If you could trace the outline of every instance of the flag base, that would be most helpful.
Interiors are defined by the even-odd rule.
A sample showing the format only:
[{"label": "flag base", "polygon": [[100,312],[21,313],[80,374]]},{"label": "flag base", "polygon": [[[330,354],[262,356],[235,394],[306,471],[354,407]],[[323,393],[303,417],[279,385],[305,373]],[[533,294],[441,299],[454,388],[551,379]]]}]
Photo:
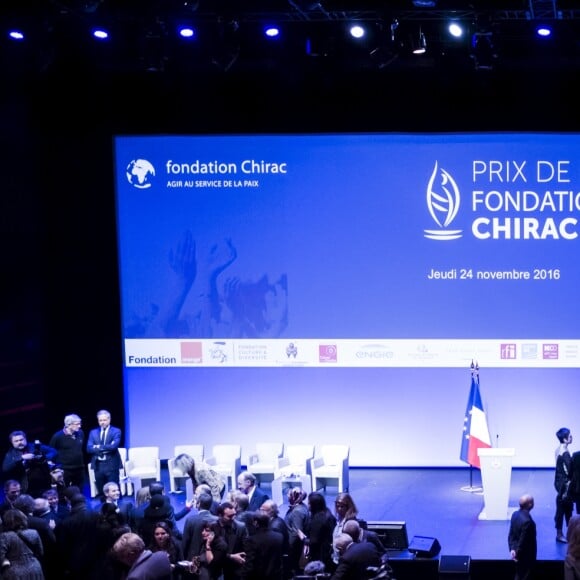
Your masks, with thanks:
[{"label": "flag base", "polygon": [[481,486],[475,486],[469,485],[471,486],[464,486],[460,488],[461,491],[482,495],[483,493],[483,487]]}]

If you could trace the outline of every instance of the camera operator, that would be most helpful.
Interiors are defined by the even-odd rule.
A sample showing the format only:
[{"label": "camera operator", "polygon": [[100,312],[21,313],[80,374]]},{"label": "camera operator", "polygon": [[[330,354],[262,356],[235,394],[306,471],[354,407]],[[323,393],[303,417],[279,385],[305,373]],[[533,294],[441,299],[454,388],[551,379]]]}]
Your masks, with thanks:
[{"label": "camera operator", "polygon": [[14,431],[8,436],[12,447],[5,455],[2,466],[3,476],[4,481],[11,479],[20,482],[22,493],[26,493],[34,497],[40,497],[41,493],[51,487],[50,469],[52,465],[52,461],[56,455],[56,450],[46,445],[41,444],[38,440],[33,443],[27,443],[26,434],[22,431]]}]

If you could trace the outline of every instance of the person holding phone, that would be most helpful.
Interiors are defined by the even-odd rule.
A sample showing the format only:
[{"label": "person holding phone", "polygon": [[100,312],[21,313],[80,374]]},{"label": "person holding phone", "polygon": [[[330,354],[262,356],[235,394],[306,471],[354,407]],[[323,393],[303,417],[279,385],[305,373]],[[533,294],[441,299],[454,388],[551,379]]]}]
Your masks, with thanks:
[{"label": "person holding phone", "polygon": [[227,551],[227,544],[220,534],[218,524],[212,521],[206,521],[201,530],[202,544],[198,555],[193,557],[189,570],[198,580],[218,580],[222,573],[223,565],[226,559]]}]

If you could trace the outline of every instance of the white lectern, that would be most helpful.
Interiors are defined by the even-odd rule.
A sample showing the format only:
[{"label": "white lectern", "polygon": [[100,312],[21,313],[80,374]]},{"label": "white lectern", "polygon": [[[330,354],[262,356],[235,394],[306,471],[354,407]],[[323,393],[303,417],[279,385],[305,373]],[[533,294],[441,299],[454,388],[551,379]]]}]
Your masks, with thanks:
[{"label": "white lectern", "polygon": [[511,479],[512,464],[515,448],[479,448],[478,453],[480,460],[482,481],[484,496],[484,508],[478,518],[482,520],[507,520],[511,518],[511,512],[508,508]]}]

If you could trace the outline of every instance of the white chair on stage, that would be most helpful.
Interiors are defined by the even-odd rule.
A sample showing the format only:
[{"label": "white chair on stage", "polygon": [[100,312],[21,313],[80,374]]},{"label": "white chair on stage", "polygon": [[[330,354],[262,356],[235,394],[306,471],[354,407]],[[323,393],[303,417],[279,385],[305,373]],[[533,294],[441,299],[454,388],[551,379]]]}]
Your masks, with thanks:
[{"label": "white chair on stage", "polygon": [[[119,447],[118,449],[121,457],[121,466],[119,470],[119,487],[122,495],[132,494],[132,488],[131,484],[127,479],[125,469],[125,465],[127,457],[127,452],[126,448]],[[96,498],[102,491],[97,490],[95,473],[92,467],[91,463],[89,463],[88,468],[89,480],[91,497]]]},{"label": "white chair on stage", "polygon": [[224,478],[225,486],[224,493],[227,493],[228,489],[236,489],[236,480],[238,475],[241,471],[241,446],[234,444],[219,444],[213,446],[211,457],[206,458],[205,461],[212,469],[218,473]]},{"label": "white chair on stage", "polygon": [[258,442],[256,445],[256,453],[251,455],[248,460],[248,470],[256,476],[259,485],[263,482],[269,482],[274,479],[277,468],[278,460],[282,457],[285,445],[281,442]]},{"label": "white chair on stage", "polygon": [[160,455],[158,446],[146,446],[142,447],[129,447],[127,454],[127,459],[125,466],[126,476],[134,489],[135,494],[142,486],[142,481],[150,479],[157,481],[161,481],[161,476]]},{"label": "white chair on stage", "polygon": [[186,454],[192,457],[195,462],[201,462],[204,457],[204,444],[196,444],[194,445],[176,445],[174,448],[174,455],[170,458],[167,461],[170,489],[170,493],[176,493],[179,492],[178,479],[188,477],[184,472],[175,466],[175,461],[176,457],[182,454]]},{"label": "white chair on stage", "polygon": [[312,490],[315,491],[322,488],[325,492],[329,480],[337,480],[338,492],[348,491],[349,485],[349,454],[350,450],[348,445],[322,445],[317,451],[316,456],[310,461],[312,477]]},{"label": "white chair on stage", "polygon": [[311,468],[310,461],[314,456],[314,445],[286,445],[283,456],[278,458],[275,477],[295,475],[307,475],[311,476]]}]

